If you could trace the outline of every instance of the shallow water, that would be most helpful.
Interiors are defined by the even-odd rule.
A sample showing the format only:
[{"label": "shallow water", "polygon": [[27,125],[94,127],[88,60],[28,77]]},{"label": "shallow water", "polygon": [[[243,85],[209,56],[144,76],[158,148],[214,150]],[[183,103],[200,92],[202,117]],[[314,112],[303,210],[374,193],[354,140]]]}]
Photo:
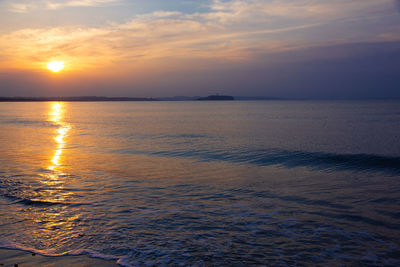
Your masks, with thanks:
[{"label": "shallow water", "polygon": [[83,254],[117,260],[120,265],[160,264],[185,265],[341,265],[400,265],[400,182],[400,101],[265,101],[195,102],[182,102],[0,103],[0,246],[36,251],[46,255]]}]

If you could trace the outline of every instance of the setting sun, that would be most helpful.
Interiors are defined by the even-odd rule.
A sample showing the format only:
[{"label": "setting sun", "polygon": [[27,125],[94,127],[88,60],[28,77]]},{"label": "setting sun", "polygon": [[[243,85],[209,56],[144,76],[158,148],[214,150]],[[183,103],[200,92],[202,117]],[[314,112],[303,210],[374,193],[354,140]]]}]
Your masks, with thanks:
[{"label": "setting sun", "polygon": [[54,72],[58,72],[62,70],[63,68],[64,70],[64,62],[62,61],[52,61],[47,64],[47,68],[52,71]]}]

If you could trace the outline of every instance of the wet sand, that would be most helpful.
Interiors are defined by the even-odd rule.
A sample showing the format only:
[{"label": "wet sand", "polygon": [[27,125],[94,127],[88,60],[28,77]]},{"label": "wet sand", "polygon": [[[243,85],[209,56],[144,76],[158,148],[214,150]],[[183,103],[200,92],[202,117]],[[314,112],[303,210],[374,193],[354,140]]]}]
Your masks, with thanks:
[{"label": "wet sand", "polygon": [[0,249],[0,266],[16,266],[20,267],[37,266],[47,267],[66,266],[72,266],[87,267],[91,266],[108,267],[114,267],[118,266],[115,261],[110,261],[87,257],[89,256],[69,256],[51,257],[43,256],[29,252],[17,250],[4,249]]}]

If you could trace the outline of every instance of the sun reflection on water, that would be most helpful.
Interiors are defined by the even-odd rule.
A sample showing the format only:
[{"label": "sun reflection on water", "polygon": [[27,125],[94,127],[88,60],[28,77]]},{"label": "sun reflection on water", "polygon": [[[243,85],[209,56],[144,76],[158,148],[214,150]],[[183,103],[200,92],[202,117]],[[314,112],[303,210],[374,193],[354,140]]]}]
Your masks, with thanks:
[{"label": "sun reflection on water", "polygon": [[55,171],[59,169],[61,158],[64,148],[66,144],[65,138],[68,134],[71,128],[69,124],[64,121],[64,117],[65,109],[63,103],[56,102],[52,104],[51,109],[49,113],[50,118],[49,120],[55,124],[59,126],[56,130],[56,136],[53,138],[56,142],[57,146],[51,159],[51,163],[48,167],[48,171],[49,170]]},{"label": "sun reflection on water", "polygon": [[71,192],[65,191],[64,188],[66,174],[62,172],[63,162],[63,154],[66,144],[66,138],[71,128],[70,124],[66,122],[64,117],[65,109],[65,104],[60,102],[54,102],[50,104],[48,115],[48,120],[57,127],[54,131],[54,135],[53,139],[55,143],[55,147],[53,150],[52,154],[49,158],[49,162],[41,176],[41,183],[47,186],[45,188],[41,193],[40,201],[47,201],[53,203],[62,203],[71,197]]}]

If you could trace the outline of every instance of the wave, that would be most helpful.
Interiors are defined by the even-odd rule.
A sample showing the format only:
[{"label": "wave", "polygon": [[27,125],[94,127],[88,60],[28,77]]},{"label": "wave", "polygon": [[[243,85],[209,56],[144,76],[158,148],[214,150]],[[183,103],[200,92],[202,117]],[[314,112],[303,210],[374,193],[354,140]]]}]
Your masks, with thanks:
[{"label": "wave", "polygon": [[275,149],[275,150],[262,152],[256,155],[259,158],[251,159],[251,162],[260,165],[280,164],[289,167],[301,167],[299,166],[312,167],[326,170],[333,169],[343,169],[361,171],[387,171],[400,173],[400,157],[393,157],[370,154],[340,154],[320,152],[292,151]]},{"label": "wave", "polygon": [[28,206],[47,206],[47,207],[60,205],[63,206],[76,206],[85,205],[85,203],[75,202],[57,201],[44,199],[36,198],[32,198],[28,197],[18,196],[11,194],[5,193],[0,191],[0,196],[4,197],[11,200],[12,201],[17,204],[22,204]]},{"label": "wave", "polygon": [[7,249],[24,251],[48,257],[52,257],[75,256],[87,256],[92,258],[96,258],[109,261],[114,261],[121,266],[130,266],[127,262],[124,257],[120,257],[113,255],[104,254],[93,250],[87,249],[81,249],[73,250],[61,253],[56,253],[55,250],[50,249],[48,250],[43,250],[35,249],[31,247],[27,247],[17,244],[13,242],[5,241],[0,241],[0,249]]},{"label": "wave", "polygon": [[390,173],[396,175],[400,175],[400,157],[395,157],[371,154],[341,154],[322,152],[313,152],[294,150],[275,149],[245,150],[219,151],[195,150],[180,150],[150,151],[124,150],[112,151],[116,153],[139,154],[144,154],[154,156],[192,158],[203,161],[224,161],[236,163],[252,164],[262,166],[266,166],[279,165],[287,168],[304,167],[326,171],[347,170],[365,172],[381,172]]},{"label": "wave", "polygon": [[59,201],[53,201],[47,200],[35,199],[19,197],[14,196],[5,194],[0,194],[4,197],[10,199],[14,201],[14,203],[21,204],[28,206],[54,206],[58,205],[67,206],[75,206],[84,205],[84,203],[65,202]]},{"label": "wave", "polygon": [[22,126],[31,126],[50,127],[59,127],[59,124],[50,121],[44,120],[26,120],[15,118],[11,118],[13,119],[4,119],[0,120],[0,124],[10,124]]},{"label": "wave", "polygon": [[[53,206],[57,205],[72,206],[84,205],[85,203],[76,202],[72,202],[51,200],[45,194],[47,190],[53,190],[50,188],[38,188],[31,185],[25,184],[20,181],[3,177],[0,177],[0,196],[8,199],[18,204],[22,204],[28,206]],[[70,191],[67,189],[63,189],[63,191]],[[39,193],[42,192],[42,195]],[[16,175],[12,176],[15,177]]]}]

